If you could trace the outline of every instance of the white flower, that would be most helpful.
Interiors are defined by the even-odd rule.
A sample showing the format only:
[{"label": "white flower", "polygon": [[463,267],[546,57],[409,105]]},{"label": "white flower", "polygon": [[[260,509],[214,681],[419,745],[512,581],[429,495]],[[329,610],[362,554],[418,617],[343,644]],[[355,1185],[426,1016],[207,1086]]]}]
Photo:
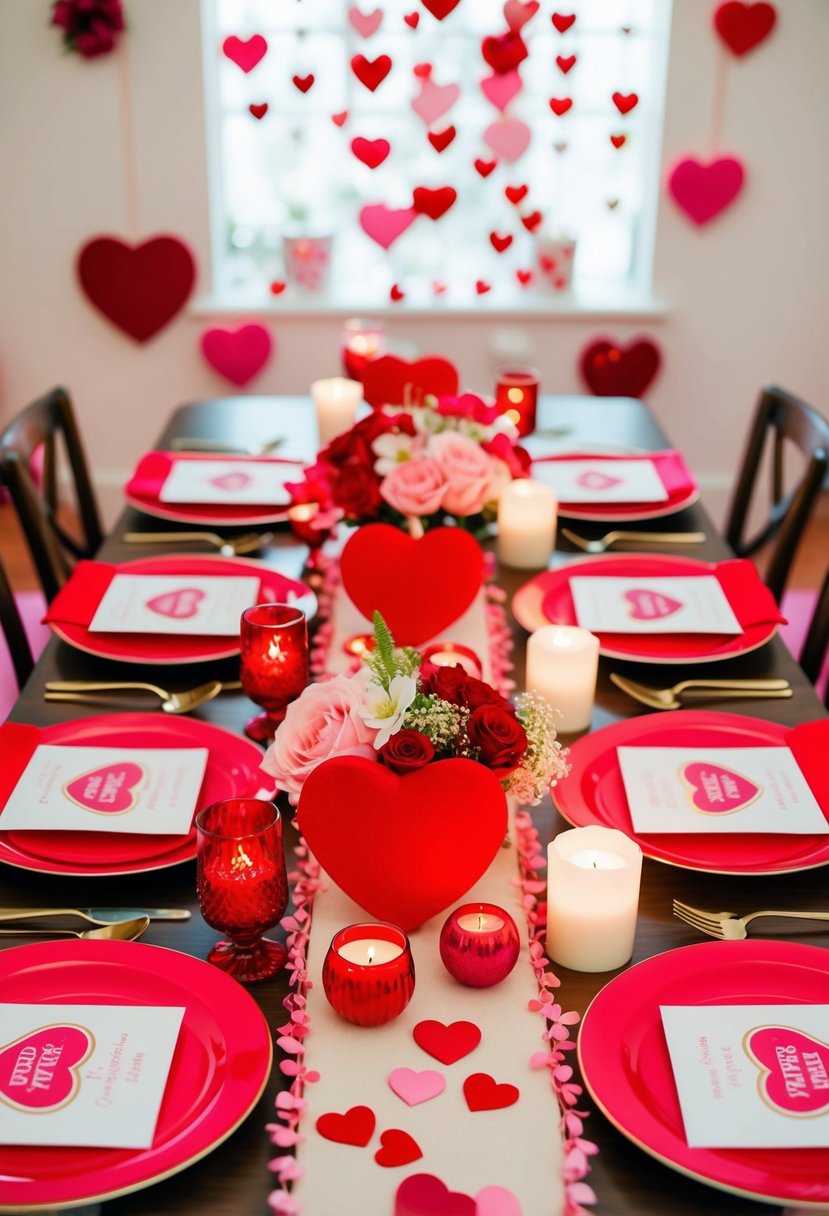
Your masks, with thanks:
[{"label": "white flower", "polygon": [[403,433],[387,432],[375,438],[372,444],[372,449],[378,458],[374,465],[375,472],[381,477],[385,477],[397,465],[411,459],[413,453],[414,437]]},{"label": "white flower", "polygon": [[406,714],[417,693],[417,676],[398,674],[392,678],[388,692],[378,684],[370,684],[365,692],[365,704],[359,708],[358,713],[368,727],[378,731],[374,741],[374,747],[379,750],[402,726]]}]

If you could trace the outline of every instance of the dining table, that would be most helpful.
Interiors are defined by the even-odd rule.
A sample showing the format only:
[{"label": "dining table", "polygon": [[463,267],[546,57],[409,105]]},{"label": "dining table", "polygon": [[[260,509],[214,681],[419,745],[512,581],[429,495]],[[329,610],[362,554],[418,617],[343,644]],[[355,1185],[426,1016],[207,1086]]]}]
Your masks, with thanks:
[{"label": "dining table", "polygon": [[[267,1163],[276,1153],[264,1128],[272,1121],[276,1094],[289,1083],[275,1064],[265,1091],[247,1118],[230,1136],[193,1164],[144,1188],[87,1207],[110,1216],[262,1216],[275,1183]],[[827,870],[820,866],[786,874],[720,874],[667,864],[645,856],[633,956],[630,965],[706,939],[671,913],[674,898],[706,909],[827,909]],[[205,959],[217,936],[199,914],[194,861],[141,873],[83,878],[0,865],[0,905],[21,907],[159,906],[189,909],[192,918],[182,922],[152,921],[141,942]],[[618,1131],[584,1094],[577,1109],[589,1112],[583,1135],[599,1147],[586,1180],[596,1193],[596,1216],[626,1216],[650,1212],[666,1216],[696,1216],[705,1209],[727,1216],[782,1212],[780,1207],[714,1188],[665,1165]],[[237,395],[190,403],[174,410],[154,446],[257,450],[278,440],[278,455],[310,462],[317,448],[316,420],[309,397]],[[98,706],[45,702],[43,693],[47,680],[106,679],[151,679],[177,691],[213,678],[238,681],[238,657],[170,667],[148,667],[96,657],[55,638],[50,640],[10,714],[10,721],[41,726],[132,709],[136,702],[114,695]],[[646,403],[630,398],[542,395],[531,445],[534,455],[546,451],[657,451],[671,444]],[[705,706],[790,726],[827,716],[822,704],[781,639],[775,635],[766,645],[716,664],[709,672],[717,677],[784,678],[794,690],[790,699],[730,698],[726,704],[705,701]],[[612,671],[661,687],[699,673],[698,667],[601,659],[590,732],[656,711],[636,702],[609,680]],[[159,538],[182,525],[124,506],[97,557],[115,563],[174,551]],[[694,557],[714,562],[733,556],[701,500],[666,518],[631,524],[632,530],[701,531],[706,539],[692,550]],[[238,733],[255,708],[238,688],[225,691],[193,711],[191,717]],[[581,973],[552,964],[562,983],[556,994],[563,1007],[584,1014],[594,997],[616,973]],[[292,578],[302,575],[309,552],[284,523],[276,523],[272,540],[257,557]],[[790,920],[753,924],[750,935],[829,947],[829,923]],[[285,1016],[282,1003],[289,990],[286,972],[249,989],[276,1037]],[[532,812],[543,845],[568,826],[548,796]],[[523,688],[527,631],[508,613],[514,644],[514,680]],[[533,572],[501,567],[495,575],[508,603]],[[560,534],[550,567],[556,569],[584,556]],[[160,542],[137,547],[122,540],[126,532],[157,532]],[[587,536],[600,536],[612,524],[573,522],[573,528]],[[379,1216],[363,1198],[358,1208],[342,1205],[343,1216]],[[541,1193],[536,1207],[522,1216],[555,1216]],[[203,545],[183,543],[175,552],[204,553]],[[551,1094],[550,1135],[554,1135],[559,1116]],[[0,948],[13,950],[26,939],[3,939]],[[286,848],[297,842],[287,814]],[[666,545],[659,552],[690,552]],[[304,1216],[334,1216],[327,1212],[306,1212]],[[562,736],[565,746],[582,736]]]}]

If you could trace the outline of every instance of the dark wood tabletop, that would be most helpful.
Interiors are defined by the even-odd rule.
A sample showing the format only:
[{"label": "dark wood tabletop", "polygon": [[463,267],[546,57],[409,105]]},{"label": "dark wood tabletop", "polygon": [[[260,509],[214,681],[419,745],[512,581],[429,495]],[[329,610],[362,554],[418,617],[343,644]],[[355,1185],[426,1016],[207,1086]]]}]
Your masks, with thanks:
[{"label": "dark wood tabletop", "polygon": [[[262,1216],[269,1211],[265,1197],[276,1183],[266,1164],[276,1153],[264,1133],[282,1077],[276,1065],[265,1094],[243,1125],[203,1160],[151,1187],[107,1201],[103,1216]],[[645,859],[633,962],[704,939],[670,914],[673,897],[707,908],[827,907],[827,869],[819,868],[782,876],[738,877],[696,872]],[[195,895],[195,864],[189,863],[143,874],[91,879],[52,877],[0,865],[0,904],[22,906],[169,906],[190,908],[194,916],[186,923],[153,922],[142,941],[204,958],[217,935],[201,919]],[[651,1158],[613,1128],[586,1098],[582,1105],[592,1111],[584,1134],[601,1148],[587,1180],[598,1194],[597,1216],[625,1216],[646,1212],[693,1216],[706,1209],[725,1215],[772,1213],[781,1209],[721,1192],[686,1177]],[[316,427],[308,398],[230,397],[180,407],[158,442],[161,448],[177,437],[219,441],[253,448],[284,436],[278,455],[310,458],[316,449]],[[237,679],[236,661],[147,669],[96,658],[54,639],[47,647],[11,715],[11,720],[42,725],[135,707],[129,700],[101,708],[43,702],[43,684],[53,678],[149,678],[176,690],[213,678]],[[669,445],[644,403],[627,398],[544,397],[534,449],[547,442],[654,450]],[[825,716],[824,708],[782,642],[777,637],[760,649],[708,669],[717,676],[785,677],[796,691],[790,700],[734,700],[716,707],[790,725]],[[667,685],[691,675],[692,667],[610,662],[602,659],[592,730],[649,710],[628,698],[609,681],[608,672],[616,669],[642,681]],[[183,527],[126,508],[100,552],[100,558],[116,562],[173,551],[170,546],[128,546],[119,539],[125,531],[179,530]],[[708,540],[688,552],[707,561],[732,556],[700,503],[667,518],[631,526],[649,530],[705,531]],[[240,692],[225,692],[196,711],[194,717],[238,731],[255,708]],[[555,966],[562,981],[559,998],[565,1008],[583,1012],[612,975],[575,973]],[[300,573],[308,550],[279,525],[273,543],[259,557],[291,576]],[[251,988],[273,1031],[284,1019],[281,1003],[288,990],[283,977]],[[792,921],[772,928],[787,939],[829,947],[829,925]],[[547,800],[536,810],[542,842],[567,826]],[[514,622],[516,679],[521,687],[526,632]],[[498,580],[510,596],[532,572],[501,570]],[[343,1216],[388,1216],[344,1203]],[[553,564],[567,562],[575,551],[562,541]],[[599,535],[606,526],[580,523],[575,527],[586,535]],[[551,1216],[541,1195],[537,1209],[523,1216]],[[195,543],[179,551],[202,553],[208,550]],[[334,1216],[309,1211],[305,1216]],[[751,936],[763,936],[758,925]]]}]

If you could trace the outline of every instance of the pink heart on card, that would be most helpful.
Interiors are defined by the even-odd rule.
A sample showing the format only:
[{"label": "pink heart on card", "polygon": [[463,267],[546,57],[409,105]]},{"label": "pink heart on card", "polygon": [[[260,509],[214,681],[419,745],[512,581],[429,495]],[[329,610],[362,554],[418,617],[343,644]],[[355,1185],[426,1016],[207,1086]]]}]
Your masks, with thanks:
[{"label": "pink heart on card", "polygon": [[364,232],[384,249],[388,249],[409,227],[417,216],[417,212],[412,208],[394,210],[388,208],[383,204],[371,204],[363,207],[359,214],[359,222]]},{"label": "pink heart on card", "polygon": [[416,1174],[405,1179],[398,1188],[395,1197],[394,1216],[477,1216],[477,1205],[475,1199],[459,1192],[451,1192],[439,1178],[430,1174]]},{"label": "pink heart on card", "polygon": [[632,607],[630,615],[633,620],[652,620],[661,619],[671,616],[684,607],[683,603],[669,596],[644,588],[633,588],[626,592],[624,598]]},{"label": "pink heart on card", "polygon": [[679,162],[672,171],[668,180],[668,189],[676,204],[699,226],[707,224],[730,205],[740,193],[744,185],[745,171],[741,162],[734,157],[725,157],[714,160],[706,164],[690,157]]},{"label": "pink heart on card", "polygon": [[242,326],[234,331],[217,328],[204,331],[201,340],[201,348],[205,359],[219,374],[235,385],[242,386],[252,379],[266,364],[272,352],[273,344],[269,331],[259,324],[251,323]]},{"label": "pink heart on card", "polygon": [[690,805],[696,810],[706,814],[730,813],[743,810],[758,798],[763,790],[755,782],[727,767],[715,763],[703,762],[693,762],[680,766],[680,776],[689,787]]},{"label": "pink heart on card", "polygon": [[94,1039],[86,1029],[78,1025],[59,1023],[37,1028],[0,1049],[0,1099],[13,1108],[28,1113],[46,1114],[64,1107],[75,1097],[80,1085],[79,1067],[88,1059],[94,1048]]},{"label": "pink heart on card", "polygon": [[250,474],[240,471],[231,471],[212,478],[208,479],[208,483],[223,491],[234,492],[241,490],[252,484],[254,479]]},{"label": "pink heart on card", "polygon": [[259,63],[266,53],[268,48],[267,42],[263,36],[256,34],[247,40],[242,40],[235,36],[231,36],[225,39],[222,45],[222,50],[225,56],[237,65],[243,72],[248,73]]},{"label": "pink heart on card", "polygon": [[369,38],[379,29],[383,19],[383,10],[378,8],[369,13],[364,13],[355,6],[348,8],[348,19],[351,26],[360,37]]},{"label": "pink heart on card", "polygon": [[477,1211],[476,1216],[522,1216],[520,1204],[514,1193],[507,1189],[499,1186],[488,1186],[479,1191],[476,1195]]},{"label": "pink heart on card", "polygon": [[197,614],[199,605],[204,598],[204,592],[196,588],[181,588],[173,591],[164,593],[146,602],[146,607],[159,615],[168,617],[172,619],[188,619],[193,617]]},{"label": "pink heart on card", "polygon": [[445,1090],[445,1080],[442,1074],[434,1070],[417,1071],[409,1068],[401,1067],[392,1071],[388,1079],[391,1090],[411,1107],[439,1096]]},{"label": "pink heart on card", "polygon": [[460,94],[460,87],[456,84],[438,85],[429,79],[424,79],[421,83],[420,92],[411,103],[412,108],[424,123],[428,127],[449,110],[457,100]]},{"label": "pink heart on card", "polygon": [[508,72],[501,74],[494,73],[480,82],[481,91],[490,103],[503,113],[509,103],[524,86],[517,68]]},{"label": "pink heart on card", "polygon": [[576,484],[585,489],[597,491],[607,490],[613,486],[621,484],[622,479],[608,475],[597,470],[587,470],[579,475],[575,480]]},{"label": "pink heart on card", "polygon": [[517,119],[507,120],[500,119],[494,122],[485,129],[483,137],[486,144],[496,156],[509,162],[513,162],[520,158],[528,146],[531,135],[530,128],[522,121]]},{"label": "pink heart on card", "polygon": [[760,1071],[759,1087],[762,1096],[773,1108],[788,1116],[813,1117],[824,1114],[829,1108],[829,1091],[826,1080],[829,1069],[829,1045],[808,1034],[784,1025],[766,1025],[750,1031],[745,1043],[748,1054]]},{"label": "pink heart on card", "polygon": [[133,762],[119,762],[106,765],[87,772],[65,784],[62,789],[68,798],[82,808],[97,813],[120,814],[132,809],[137,799],[135,789],[143,782],[144,772],[142,766]]}]

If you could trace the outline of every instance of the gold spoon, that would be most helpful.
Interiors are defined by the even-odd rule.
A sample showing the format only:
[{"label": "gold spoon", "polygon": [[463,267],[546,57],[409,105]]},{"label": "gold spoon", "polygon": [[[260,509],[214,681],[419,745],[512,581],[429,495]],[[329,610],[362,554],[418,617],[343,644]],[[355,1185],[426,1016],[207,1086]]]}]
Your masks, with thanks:
[{"label": "gold spoon", "polygon": [[39,936],[53,937],[68,936],[85,939],[96,939],[126,941],[135,940],[145,932],[151,922],[147,915],[141,917],[109,924],[86,930],[56,929],[32,929],[24,926],[0,929],[0,936],[8,937]]}]

